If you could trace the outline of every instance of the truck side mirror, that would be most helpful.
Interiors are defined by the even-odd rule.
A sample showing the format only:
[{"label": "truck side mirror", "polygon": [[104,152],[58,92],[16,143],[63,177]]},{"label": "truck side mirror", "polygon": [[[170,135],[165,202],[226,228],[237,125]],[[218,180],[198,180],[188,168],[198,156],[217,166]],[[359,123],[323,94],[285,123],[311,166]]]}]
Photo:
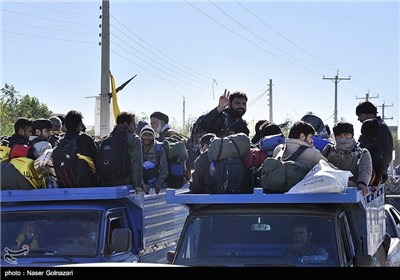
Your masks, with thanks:
[{"label": "truck side mirror", "polygon": [[374,260],[372,256],[370,255],[355,255],[353,258],[353,266],[356,267],[369,267],[374,266]]},{"label": "truck side mirror", "polygon": [[132,235],[131,230],[123,228],[118,228],[113,230],[111,239],[111,243],[109,246],[111,252],[116,252],[114,253],[130,251],[131,250],[132,242]]},{"label": "truck side mirror", "polygon": [[174,258],[175,252],[176,251],[168,251],[167,254],[167,260],[169,264],[172,264]]}]

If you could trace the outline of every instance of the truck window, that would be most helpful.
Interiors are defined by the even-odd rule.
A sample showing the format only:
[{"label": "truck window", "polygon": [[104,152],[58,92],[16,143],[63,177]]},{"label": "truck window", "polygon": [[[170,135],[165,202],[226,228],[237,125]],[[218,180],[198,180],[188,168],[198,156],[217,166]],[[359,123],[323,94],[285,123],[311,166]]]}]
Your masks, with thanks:
[{"label": "truck window", "polygon": [[120,228],[129,228],[127,222],[127,218],[123,210],[116,210],[118,211],[113,211],[108,214],[107,219],[107,227],[106,231],[107,237],[106,251],[105,249],[106,255],[111,255],[114,253],[109,249],[109,245],[111,244],[113,230]]},{"label": "truck window", "polygon": [[335,246],[336,242],[334,232],[333,221],[325,216],[275,215],[229,215],[197,216],[190,220],[177,252],[175,264],[186,265],[259,266],[287,265],[292,266],[337,266],[337,255]]},{"label": "truck window", "polygon": [[18,258],[69,257],[92,257],[98,254],[98,240],[100,225],[100,213],[96,211],[53,211],[24,211],[1,213],[1,251],[2,257],[9,252],[27,249],[27,253],[23,255],[18,255]]}]

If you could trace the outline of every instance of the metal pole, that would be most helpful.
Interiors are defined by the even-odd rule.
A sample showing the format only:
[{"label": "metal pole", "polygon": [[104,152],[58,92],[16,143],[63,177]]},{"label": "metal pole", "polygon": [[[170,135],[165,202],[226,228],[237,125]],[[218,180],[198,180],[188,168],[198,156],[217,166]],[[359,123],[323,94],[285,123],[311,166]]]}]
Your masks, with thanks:
[{"label": "metal pole", "polygon": [[102,0],[102,13],[101,52],[101,84],[100,107],[100,136],[102,137],[110,133],[110,100],[109,96],[110,88],[110,79],[109,75],[110,69],[110,42],[109,5],[109,0]]},{"label": "metal pole", "polygon": [[269,79],[269,121],[272,122],[273,122],[273,98],[272,91],[273,93],[272,88],[272,79]]}]

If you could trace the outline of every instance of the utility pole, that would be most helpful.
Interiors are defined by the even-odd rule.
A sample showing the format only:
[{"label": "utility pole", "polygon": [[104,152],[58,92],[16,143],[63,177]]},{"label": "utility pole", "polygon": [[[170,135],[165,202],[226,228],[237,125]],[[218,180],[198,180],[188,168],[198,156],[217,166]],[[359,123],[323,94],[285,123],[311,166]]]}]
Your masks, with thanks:
[{"label": "utility pole", "polygon": [[109,95],[110,89],[110,80],[109,76],[110,70],[110,27],[109,20],[110,16],[109,11],[109,0],[103,0],[101,8],[102,9],[102,13],[101,17],[102,21],[101,29],[102,27],[101,36],[101,83],[100,106],[100,136],[102,137],[110,133],[110,99]]},{"label": "utility pole", "polygon": [[183,114],[182,127],[182,131],[184,130],[185,126],[185,96],[183,96]]},{"label": "utility pole", "polygon": [[356,96],[356,99],[364,99],[366,100],[364,101],[369,101],[369,99],[375,98],[379,98],[379,94],[376,95],[378,96],[369,96],[369,89],[365,96],[365,98],[364,97],[358,98],[360,97]]},{"label": "utility pole", "polygon": [[383,104],[379,106],[376,107],[381,107],[382,109],[382,119],[384,120],[388,119],[392,120],[393,118],[394,117],[386,118],[385,115],[385,108],[388,107],[392,107],[393,105],[394,104],[386,105],[385,102],[383,102]]},{"label": "utility pole", "polygon": [[266,86],[270,87],[268,89],[268,93],[269,99],[268,97],[269,105],[268,103],[269,107],[269,121],[272,122],[273,122],[273,104],[272,100],[273,102],[272,87],[272,79],[269,79],[269,84]]},{"label": "utility pole", "polygon": [[338,96],[337,89],[337,84],[342,80],[350,80],[350,76],[347,78],[340,78],[338,77],[338,73],[339,71],[337,69],[337,75],[333,78],[325,78],[325,76],[323,76],[323,79],[327,79],[332,80],[335,84],[335,93],[334,116],[334,124],[338,123],[337,122],[337,113],[338,115],[337,106],[337,94]]}]

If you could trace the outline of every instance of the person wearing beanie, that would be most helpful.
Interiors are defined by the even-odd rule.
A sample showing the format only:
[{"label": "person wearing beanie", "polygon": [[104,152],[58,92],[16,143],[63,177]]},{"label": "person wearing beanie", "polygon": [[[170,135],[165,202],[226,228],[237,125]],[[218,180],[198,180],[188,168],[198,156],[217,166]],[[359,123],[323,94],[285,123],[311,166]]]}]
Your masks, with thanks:
[{"label": "person wearing beanie", "polygon": [[147,125],[149,125],[146,121],[142,120],[138,121],[138,122],[136,126],[135,133],[136,134],[140,136],[140,132],[143,127]]},{"label": "person wearing beanie", "polygon": [[330,144],[326,145],[321,154],[326,157],[329,163],[342,170],[348,170],[354,175],[348,179],[348,186],[353,187],[357,187],[358,190],[362,191],[363,195],[368,194],[368,189],[372,176],[372,160],[369,151],[360,147],[354,138],[354,129],[352,124],[348,122],[338,122],[333,128],[335,139],[335,144]]},{"label": "person wearing beanie", "polygon": [[166,151],[162,143],[158,142],[155,138],[155,131],[151,126],[147,125],[142,128],[140,132],[140,136],[142,144],[143,164],[143,189],[147,195],[153,187],[156,194],[159,194],[162,185],[166,179],[168,175],[168,164]]},{"label": "person wearing beanie", "polygon": [[377,187],[381,183],[383,174],[383,168],[384,164],[383,157],[383,152],[382,147],[378,144],[377,139],[378,134],[379,136],[380,130],[380,126],[379,121],[375,118],[371,118],[373,119],[368,119],[364,121],[361,127],[361,134],[359,138],[360,147],[365,148],[370,152],[372,160],[373,169],[374,173],[373,178],[371,181],[371,185]]},{"label": "person wearing beanie", "polygon": [[383,153],[383,166],[382,183],[386,182],[388,177],[387,172],[388,174],[388,169],[392,160],[392,153],[394,145],[393,141],[393,137],[388,126],[380,116],[377,116],[377,109],[370,101],[366,101],[359,104],[356,108],[356,115],[358,116],[358,120],[362,123],[369,119],[376,119],[380,126],[378,135],[376,135],[376,140],[377,144],[381,146]]},{"label": "person wearing beanie", "polygon": [[52,124],[50,120],[41,118],[42,119],[37,119],[32,122],[32,131],[33,135],[29,137],[29,140],[34,149],[33,154],[35,159],[39,157],[48,149],[52,149],[52,147],[48,140],[52,134]]}]

